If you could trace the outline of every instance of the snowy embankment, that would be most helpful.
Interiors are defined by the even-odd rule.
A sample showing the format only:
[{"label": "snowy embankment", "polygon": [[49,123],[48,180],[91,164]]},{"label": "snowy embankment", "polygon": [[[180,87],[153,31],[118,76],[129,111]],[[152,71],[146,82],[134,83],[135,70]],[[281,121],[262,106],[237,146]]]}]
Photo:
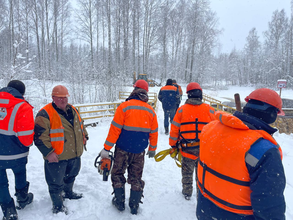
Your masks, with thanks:
[{"label": "snowy embankment", "polygon": [[[110,118],[100,119],[97,127],[88,127],[89,139],[87,146],[88,151],[84,152],[82,159],[82,168],[75,182],[74,191],[83,193],[84,197],[80,200],[66,200],[65,203],[69,210],[68,216],[62,213],[53,216],[51,209],[52,206],[44,176],[43,159],[41,154],[35,146],[31,147],[27,168],[28,174],[28,181],[30,181],[30,191],[34,193],[34,202],[23,210],[18,211],[20,220],[30,220],[32,219],[43,220],[113,220],[119,219],[124,220],[134,219],[138,220],[159,220],[163,219],[174,220],[180,219],[189,220],[195,220],[196,200],[194,195],[190,201],[185,200],[181,193],[181,171],[176,165],[174,161],[169,157],[158,163],[146,156],[143,177],[145,184],[143,203],[140,206],[137,216],[131,215],[128,205],[129,192],[130,188],[126,183],[126,210],[120,214],[111,204],[112,194],[112,188],[110,179],[106,182],[102,181],[102,177],[94,166],[94,160],[102,148],[112,119]],[[282,148],[284,157],[283,161],[287,179],[287,183],[285,193],[287,208],[286,215],[287,219],[293,219],[293,151],[292,147],[293,139],[293,134],[289,135],[276,133],[274,136]],[[242,101],[253,89],[251,88],[238,88],[222,91],[203,90],[205,93],[215,98],[221,99],[224,97],[234,98],[234,93],[239,93]],[[168,139],[163,130],[163,112],[159,102],[157,111],[159,126],[159,135],[158,148],[157,152],[169,148]],[[14,180],[11,172],[9,170],[10,190],[12,195],[14,192]],[[283,92],[284,96],[293,97],[293,91]],[[159,87],[150,88],[150,92],[159,92]]]}]

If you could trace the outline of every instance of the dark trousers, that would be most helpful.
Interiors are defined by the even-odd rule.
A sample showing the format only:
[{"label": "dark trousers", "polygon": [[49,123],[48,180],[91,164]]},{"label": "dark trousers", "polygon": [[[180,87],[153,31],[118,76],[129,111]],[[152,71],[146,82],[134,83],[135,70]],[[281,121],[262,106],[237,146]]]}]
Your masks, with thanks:
[{"label": "dark trousers", "polygon": [[169,119],[171,124],[172,122],[176,112],[176,108],[173,109],[167,110],[164,109],[164,125],[165,129],[167,127],[169,127]]},{"label": "dark trousers", "polygon": [[57,163],[49,163],[46,159],[45,162],[45,178],[48,185],[50,195],[51,194],[57,193],[61,193],[65,184],[73,183],[80,170],[81,165],[81,161],[80,157],[79,157],[68,160],[64,160],[60,161]]},{"label": "dark trousers", "polygon": [[137,154],[127,152],[123,150],[116,146],[115,148],[114,157],[114,161],[113,168],[111,174],[111,179],[113,188],[123,188],[126,182],[126,177],[125,179],[124,175],[127,168],[128,173],[128,177],[127,182],[131,185],[131,189],[134,191],[143,191],[144,185],[145,184],[142,178],[143,169],[144,165],[144,161],[145,151],[141,153]]},{"label": "dark trousers", "polygon": [[[0,169],[0,203],[4,203],[2,204],[8,203],[11,201],[11,197],[9,191],[9,185],[7,176],[6,169]],[[25,163],[9,168],[13,171],[15,179],[15,188],[17,189],[21,189],[25,187],[27,183],[26,178],[26,164]]]}]

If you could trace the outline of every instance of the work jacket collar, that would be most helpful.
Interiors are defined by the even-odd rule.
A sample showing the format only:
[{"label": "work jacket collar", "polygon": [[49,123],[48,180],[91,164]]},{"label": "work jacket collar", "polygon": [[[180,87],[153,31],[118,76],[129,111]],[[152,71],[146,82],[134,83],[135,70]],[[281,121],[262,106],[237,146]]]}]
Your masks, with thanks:
[{"label": "work jacket collar", "polygon": [[147,90],[141,89],[135,89],[126,100],[127,101],[133,99],[135,99],[140,100],[144,102],[148,102],[148,95],[146,91]]},{"label": "work jacket collar", "polygon": [[270,126],[270,125],[259,119],[250,115],[237,111],[234,114],[234,116],[238,118],[251,129],[254,130],[263,130],[270,134],[271,135],[277,131],[278,130],[274,128]]},{"label": "work jacket collar", "polygon": [[186,104],[197,105],[201,105],[203,103],[201,99],[199,98],[188,98],[185,103]]}]

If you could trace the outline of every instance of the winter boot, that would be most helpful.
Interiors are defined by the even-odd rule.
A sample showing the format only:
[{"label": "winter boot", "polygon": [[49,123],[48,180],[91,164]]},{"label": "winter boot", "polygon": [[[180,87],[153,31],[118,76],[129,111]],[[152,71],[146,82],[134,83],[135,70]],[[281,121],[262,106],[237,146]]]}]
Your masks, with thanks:
[{"label": "winter boot", "polygon": [[61,194],[62,193],[50,193],[50,195],[53,205],[52,211],[55,215],[56,214],[60,212],[64,212],[67,216],[68,213],[68,210],[67,209],[63,204],[63,198]]},{"label": "winter boot", "polygon": [[143,203],[141,202],[142,192],[143,191],[134,191],[132,190],[130,191],[129,206],[131,210],[131,214],[135,214],[136,216],[137,212],[139,206],[139,203]]},{"label": "winter boot", "polygon": [[64,189],[64,193],[63,198],[66,199],[66,198],[71,200],[75,200],[80,199],[84,196],[80,193],[76,193],[72,191],[74,182],[71,183],[67,184],[65,184]]},{"label": "winter boot", "polygon": [[11,197],[11,201],[9,203],[3,204],[2,202],[1,206],[3,214],[3,220],[18,220],[18,217],[14,201]]},{"label": "winter boot", "polygon": [[124,211],[125,209],[125,189],[124,187],[122,188],[114,188],[114,198],[112,200],[112,204],[120,211]]},{"label": "winter boot", "polygon": [[169,133],[169,127],[165,127],[165,134],[168,135]]},{"label": "winter boot", "polygon": [[31,203],[32,203],[33,199],[33,195],[32,193],[28,193],[29,186],[29,182],[28,181],[25,187],[21,189],[16,189],[15,187],[16,194],[15,192],[16,199],[17,197],[18,206],[15,208],[20,209],[26,208],[25,207],[25,206]]}]

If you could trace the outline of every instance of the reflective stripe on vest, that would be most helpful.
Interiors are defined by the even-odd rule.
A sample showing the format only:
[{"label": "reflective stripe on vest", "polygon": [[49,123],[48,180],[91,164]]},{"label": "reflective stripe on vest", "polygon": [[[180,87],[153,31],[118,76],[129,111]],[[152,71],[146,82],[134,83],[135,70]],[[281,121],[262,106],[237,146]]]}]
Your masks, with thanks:
[{"label": "reflective stripe on vest", "polygon": [[23,153],[15,155],[0,155],[0,160],[12,160],[19,159],[25,157],[27,157],[29,153],[30,152],[26,152],[24,153]]},{"label": "reflective stripe on vest", "polygon": [[56,154],[60,155],[63,152],[64,148],[64,128],[62,124],[61,119],[58,113],[54,108],[52,104],[53,103],[50,103],[43,107],[43,108],[47,113],[49,117],[50,123],[50,130],[49,132],[51,144],[54,149]]}]

